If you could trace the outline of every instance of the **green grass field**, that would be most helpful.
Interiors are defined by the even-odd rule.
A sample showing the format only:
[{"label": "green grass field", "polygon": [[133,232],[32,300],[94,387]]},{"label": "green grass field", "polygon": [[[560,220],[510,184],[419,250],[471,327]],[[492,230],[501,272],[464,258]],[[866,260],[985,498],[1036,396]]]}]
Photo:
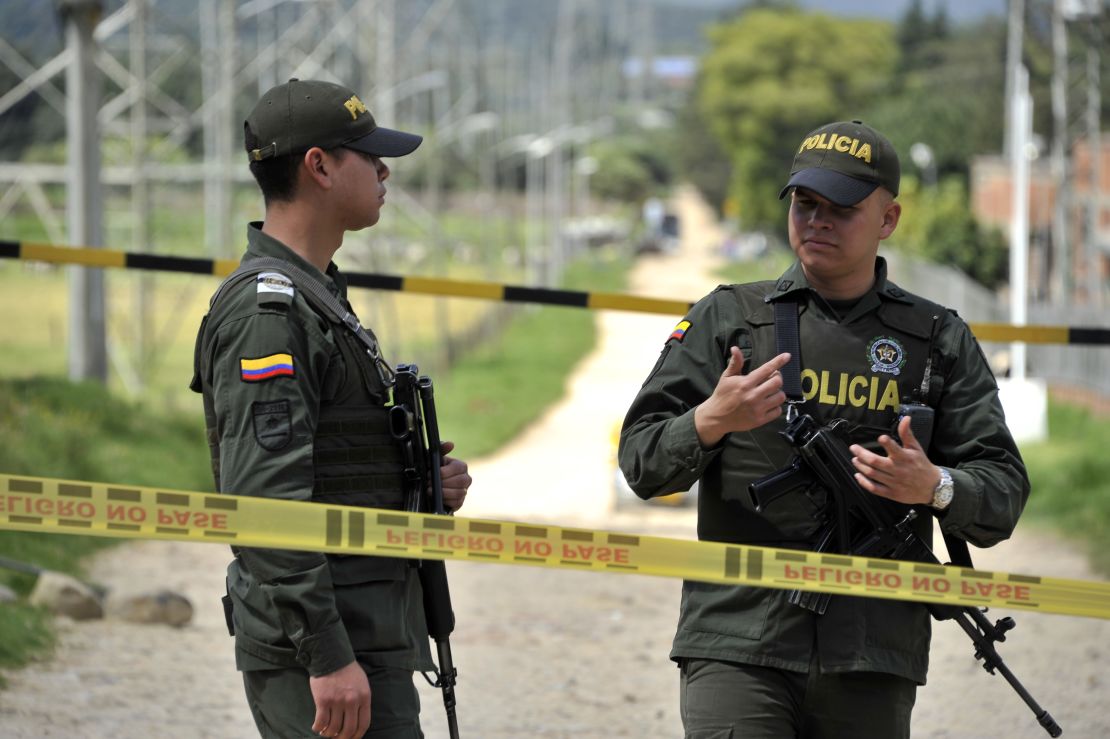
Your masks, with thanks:
[{"label": "green grass field", "polygon": [[[113,376],[108,388],[66,382],[67,286],[65,269],[5,262],[0,263],[0,344],[7,349],[0,356],[0,471],[14,473],[198,490],[212,489],[198,396],[188,390],[195,330],[217,279],[178,275],[150,276],[107,270],[109,339]],[[507,310],[484,301],[358,290],[351,298],[364,321],[376,329],[391,361],[416,361],[434,376],[443,437],[457,441],[461,455],[471,459],[495,451],[562,395],[568,375],[596,343],[595,313],[581,309],[531,306]],[[1098,418],[1072,405],[1050,404],[1050,442],[1023,447],[1034,489],[1026,517],[1089,544],[1095,566],[1110,573],[1110,556],[1102,546],[1110,533],[1110,459],[1103,451],[1110,438],[1110,419]],[[116,540],[0,532],[0,555],[83,576],[83,557]],[[0,609],[0,666],[16,666],[48,650],[54,641],[49,617],[22,602]],[[616,250],[589,251],[567,269],[563,287],[620,293],[631,263]],[[775,278],[790,264],[790,254],[776,252],[756,261],[729,264],[716,275],[723,283]],[[441,355],[446,339],[466,334],[494,314],[501,324],[491,337],[455,347],[449,371]],[[459,279],[490,279],[489,265],[481,259],[450,273]],[[32,585],[31,577],[0,569],[0,580],[24,595]],[[173,249],[182,249],[197,234],[186,228]],[[441,274],[446,265],[429,263],[430,274]],[[471,218],[457,227],[480,231]],[[500,277],[512,282],[511,270]]]},{"label": "green grass field", "polygon": [[[458,441],[460,452],[474,458],[490,453],[515,436],[544,409],[562,397],[568,379],[574,367],[594,346],[597,340],[596,313],[582,308],[546,307],[521,309],[500,335],[488,343],[473,348],[446,374],[436,393],[444,438]],[[620,292],[625,289],[629,260],[611,252],[593,252],[571,265],[564,280],[566,288],[598,292]]]},{"label": "green grass field", "polygon": [[1105,547],[1110,538],[1110,456],[1106,452],[1110,439],[1110,417],[1098,417],[1086,409],[1073,405],[1049,402],[1049,440],[1040,443],[1023,445],[1021,451],[1029,472],[1032,490],[1025,514],[1030,519],[1048,524],[1068,537],[1086,547],[1094,567],[1104,574],[1110,575],[1110,551]]},{"label": "green grass field", "polygon": [[793,263],[793,255],[786,249],[776,249],[755,260],[729,262],[715,273],[723,284],[732,284],[776,279]]},{"label": "green grass field", "polygon": [[[168,412],[125,400],[94,383],[71,383],[61,378],[0,379],[0,469],[6,473],[210,491],[212,480],[203,433],[196,416]],[[83,558],[99,549],[116,544],[117,540],[93,537],[0,531],[0,556],[84,577]],[[50,647],[54,641],[50,618],[23,601],[0,608],[0,666],[18,666]],[[34,577],[0,568],[0,580],[21,595],[33,588]]]}]

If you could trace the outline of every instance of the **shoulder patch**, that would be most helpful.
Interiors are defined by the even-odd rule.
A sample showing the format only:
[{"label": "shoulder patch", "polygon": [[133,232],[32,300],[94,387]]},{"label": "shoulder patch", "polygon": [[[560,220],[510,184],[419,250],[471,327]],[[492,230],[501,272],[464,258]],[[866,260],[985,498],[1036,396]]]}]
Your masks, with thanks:
[{"label": "shoulder patch", "polygon": [[241,380],[245,382],[256,382],[284,376],[289,377],[295,377],[294,360],[293,355],[286,353],[279,353],[257,358],[240,358]]},{"label": "shoulder patch", "polygon": [[276,272],[262,272],[256,276],[256,291],[259,304],[270,303],[280,303],[287,304],[291,303],[295,293],[293,282],[283,274]]},{"label": "shoulder patch", "polygon": [[675,339],[681,342],[684,338],[686,332],[693,324],[687,320],[681,320],[676,326],[667,340]]},{"label": "shoulder patch", "polygon": [[269,451],[277,451],[287,446],[292,437],[292,431],[290,401],[285,399],[269,402],[254,402],[251,408],[256,439],[260,446]]}]

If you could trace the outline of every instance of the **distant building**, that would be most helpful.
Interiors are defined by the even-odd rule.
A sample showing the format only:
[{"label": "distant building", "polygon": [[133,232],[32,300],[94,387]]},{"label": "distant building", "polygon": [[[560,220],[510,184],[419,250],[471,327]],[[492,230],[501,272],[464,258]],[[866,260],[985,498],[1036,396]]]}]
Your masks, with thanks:
[{"label": "distant building", "polygon": [[[650,77],[657,83],[672,89],[687,89],[692,86],[696,77],[698,66],[698,58],[691,56],[655,56],[651,58],[650,71]],[[626,80],[638,79],[643,75],[645,67],[644,59],[633,57],[625,59],[621,69]]]},{"label": "distant building", "polygon": [[645,57],[627,57],[622,64],[622,76],[631,102],[645,105],[640,112],[641,124],[648,128],[670,126],[673,122],[674,112],[687,103],[696,79],[698,68],[698,59],[693,56],[657,56],[648,57],[651,64],[645,63]]},{"label": "distant building", "polygon": [[[1092,195],[1092,148],[1086,139],[1078,141],[1074,147],[1070,175],[1072,205],[1066,218],[1069,249],[1069,269],[1079,302],[1096,302],[1086,289],[1092,282],[1088,271],[1094,261],[1096,283],[1105,297],[1110,282],[1110,132],[1102,134],[1098,163],[1100,183],[1096,193]],[[1048,294],[1053,267],[1052,228],[1057,193],[1048,158],[1031,161],[1029,195],[1030,243],[1030,286],[1034,299],[1044,299]],[[975,157],[971,167],[971,209],[980,223],[1008,231],[1012,210],[1010,166],[1001,156]],[[1087,207],[1097,205],[1093,238],[1095,253],[1093,258],[1086,252],[1090,227]]]}]

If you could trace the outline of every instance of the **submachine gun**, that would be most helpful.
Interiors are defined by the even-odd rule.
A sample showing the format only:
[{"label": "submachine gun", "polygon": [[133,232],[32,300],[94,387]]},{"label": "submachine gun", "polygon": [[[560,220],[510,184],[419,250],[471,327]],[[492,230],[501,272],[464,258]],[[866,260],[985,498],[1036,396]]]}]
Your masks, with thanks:
[{"label": "submachine gun", "polygon": [[[911,508],[900,518],[882,504],[881,500],[861,487],[856,480],[846,432],[847,422],[839,419],[824,427],[807,414],[794,414],[781,434],[796,450],[796,454],[787,466],[756,481],[748,487],[751,500],[757,511],[762,511],[779,497],[794,492],[801,494],[815,485],[827,491],[828,503],[818,533],[815,551],[876,558],[896,559],[941,564],[926,543],[910,527],[918,513]],[[1015,627],[1014,619],[1006,617],[992,624],[984,614],[987,609],[936,604],[925,604],[936,620],[955,620],[971,639],[975,647],[975,659],[983,661],[983,668],[992,675],[997,670],[1034,713],[1041,726],[1053,737],[1061,736],[1062,730],[1049,713],[1039,705],[1003,662],[994,643],[1005,641],[1006,632]],[[829,602],[830,594],[795,591],[790,592],[789,602],[820,615],[824,613]],[[911,424],[916,427],[916,420],[911,413]],[[920,440],[928,434],[915,434]]]},{"label": "submachine gun", "polygon": [[[441,470],[441,444],[431,378],[420,375],[417,365],[401,364],[396,368],[392,405],[389,418],[391,434],[402,448],[405,503],[407,511],[445,515]],[[423,606],[429,634],[436,643],[439,667],[434,680],[426,673],[422,673],[431,686],[441,689],[451,739],[459,739],[456,711],[455,687],[457,680],[449,639],[455,624],[444,561],[438,560],[416,560],[423,592]]]}]

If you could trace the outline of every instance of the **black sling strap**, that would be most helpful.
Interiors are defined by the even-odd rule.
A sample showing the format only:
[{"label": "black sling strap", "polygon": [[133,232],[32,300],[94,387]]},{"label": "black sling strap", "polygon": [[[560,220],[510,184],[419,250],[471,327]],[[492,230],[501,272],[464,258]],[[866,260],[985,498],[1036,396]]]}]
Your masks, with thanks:
[{"label": "black sling strap", "polygon": [[259,257],[241,265],[225,279],[212,298],[210,306],[214,306],[223,293],[232,285],[247,277],[269,270],[279,272],[289,277],[297,288],[301,289],[313,305],[333,323],[342,325],[351,331],[364,345],[385,387],[392,387],[394,383],[394,372],[382,355],[379,344],[373,333],[361,326],[356,316],[352,313],[316,279],[292,263],[272,257]]},{"label": "black sling strap", "polygon": [[783,382],[783,391],[787,398],[787,422],[792,421],[797,415],[798,407],[803,401],[801,382],[800,340],[799,331],[798,306],[796,302],[788,300],[782,300],[774,302],[774,314],[776,353],[780,354],[785,352],[790,354],[790,359],[781,371]]}]

